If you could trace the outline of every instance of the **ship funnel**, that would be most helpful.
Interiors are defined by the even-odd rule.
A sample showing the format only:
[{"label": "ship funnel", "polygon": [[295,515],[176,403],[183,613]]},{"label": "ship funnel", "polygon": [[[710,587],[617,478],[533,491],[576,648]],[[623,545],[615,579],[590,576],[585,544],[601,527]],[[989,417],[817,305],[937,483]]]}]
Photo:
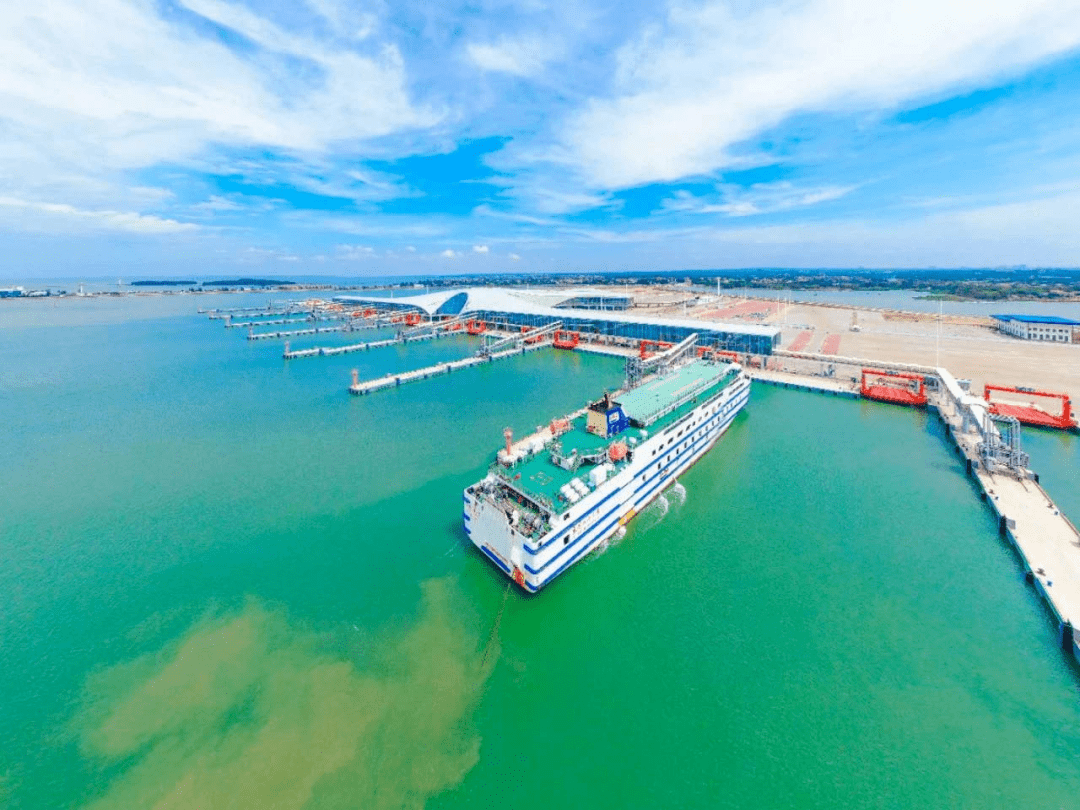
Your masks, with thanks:
[{"label": "ship funnel", "polygon": [[509,457],[511,454],[512,442],[513,433],[511,427],[506,427],[503,432],[504,437],[505,441],[505,445],[506,455]]}]

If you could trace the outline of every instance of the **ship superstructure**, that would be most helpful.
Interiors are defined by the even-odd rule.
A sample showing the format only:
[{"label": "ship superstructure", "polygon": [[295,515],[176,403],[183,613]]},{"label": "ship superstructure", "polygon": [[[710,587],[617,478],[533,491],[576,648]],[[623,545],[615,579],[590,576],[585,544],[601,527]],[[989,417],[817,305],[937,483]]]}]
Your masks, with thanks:
[{"label": "ship superstructure", "polygon": [[751,381],[740,366],[721,357],[719,353],[696,348],[694,336],[652,358],[632,358],[627,365],[627,386],[624,391],[605,395],[578,412],[557,419],[515,443],[509,430],[485,478],[464,491],[464,526],[473,543],[524,590],[536,592],[617,532],[714,444],[748,400]]}]

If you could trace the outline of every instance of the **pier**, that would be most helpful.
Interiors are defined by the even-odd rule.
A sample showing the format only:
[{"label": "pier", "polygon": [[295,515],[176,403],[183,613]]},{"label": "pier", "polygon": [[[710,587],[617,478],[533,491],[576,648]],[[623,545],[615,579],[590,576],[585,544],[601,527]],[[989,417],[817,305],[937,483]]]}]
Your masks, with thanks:
[{"label": "pier", "polygon": [[309,321],[311,317],[289,318],[285,318],[273,320],[255,321],[232,321],[230,317],[226,317],[225,328],[241,328],[245,327],[249,328],[276,325],[293,324],[300,324]]},{"label": "pier", "polygon": [[353,372],[353,381],[349,388],[351,394],[362,395],[439,375],[448,374],[454,371],[503,359],[547,347],[548,343],[536,343],[498,352],[470,357],[438,364],[411,371],[388,375],[368,381],[360,381],[355,370]]},{"label": "pier", "polygon": [[266,317],[311,312],[311,305],[291,304],[278,304],[258,307],[246,307],[219,309],[198,309],[199,314],[206,314],[209,320],[221,320],[236,317]]},{"label": "pier", "polygon": [[312,327],[304,329],[262,333],[249,332],[246,338],[250,341],[276,339],[281,339],[306,335],[311,335],[324,333],[354,331],[354,327],[350,324],[322,327]]},{"label": "pier", "polygon": [[842,381],[826,377],[814,377],[760,369],[749,369],[748,373],[754,381],[782,388],[799,390],[857,399],[861,397],[861,393],[850,384]]},{"label": "pier", "polygon": [[441,333],[437,332],[423,335],[401,336],[378,341],[373,341],[334,347],[316,347],[298,350],[290,350],[287,343],[282,357],[286,360],[317,356],[332,356],[368,350],[401,344],[405,344],[453,336],[461,333]]},{"label": "pier", "polygon": [[1025,570],[1025,576],[1046,603],[1056,623],[1060,644],[1080,662],[1080,635],[1074,635],[1074,628],[1080,619],[1080,532],[1062,512],[1039,483],[1038,476],[1027,468],[1027,458],[1019,448],[1019,426],[1014,418],[992,416],[984,400],[966,392],[946,370],[938,369],[940,384],[929,396],[929,404],[946,426],[947,434],[980,492],[980,497],[997,517],[999,532],[1015,549]]},{"label": "pier", "polygon": [[331,326],[315,326],[302,329],[260,333],[250,332],[247,336],[247,340],[258,340],[281,339],[316,334],[340,332],[351,332],[372,329],[384,328],[390,324],[384,321],[364,322],[351,321],[347,323]]},{"label": "pier", "polygon": [[[287,360],[319,356],[332,356],[389,346],[457,336],[463,333],[453,328],[464,319],[456,318],[451,320],[417,326],[399,333],[395,338],[333,347],[317,347],[291,351],[287,342],[282,357]],[[370,328],[363,325],[357,328]]]}]

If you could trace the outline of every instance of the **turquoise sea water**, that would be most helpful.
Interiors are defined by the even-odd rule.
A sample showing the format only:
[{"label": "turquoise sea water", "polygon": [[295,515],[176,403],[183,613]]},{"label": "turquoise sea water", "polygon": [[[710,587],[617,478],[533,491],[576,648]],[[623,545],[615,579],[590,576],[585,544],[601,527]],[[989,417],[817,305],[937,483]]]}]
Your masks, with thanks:
[{"label": "turquoise sea water", "polygon": [[[193,298],[77,302],[43,310],[0,310],[0,696],[0,808],[679,807],[827,808],[1074,807],[1080,802],[1080,699],[1077,667],[1058,650],[1049,619],[940,435],[938,423],[921,412],[760,387],[727,436],[612,547],[577,566],[537,597],[524,597],[470,547],[460,528],[460,489],[480,477],[507,424],[520,434],[622,379],[618,360],[545,351],[358,399],[345,394],[351,367],[365,378],[471,353],[469,338],[283,363],[278,342],[252,342],[196,314]],[[1076,437],[1032,432],[1024,440],[1047,489],[1075,519],[1080,513]]]}]

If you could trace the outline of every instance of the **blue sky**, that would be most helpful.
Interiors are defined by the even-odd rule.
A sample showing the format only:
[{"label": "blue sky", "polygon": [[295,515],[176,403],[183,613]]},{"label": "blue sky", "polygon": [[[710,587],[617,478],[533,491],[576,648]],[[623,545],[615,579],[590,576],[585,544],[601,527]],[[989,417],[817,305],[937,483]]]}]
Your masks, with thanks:
[{"label": "blue sky", "polygon": [[1080,0],[906,0],[803,0],[799,2],[469,2],[302,0],[288,4],[247,0],[8,0],[0,10],[0,274],[6,277],[248,274],[365,276],[403,273],[754,267],[1080,265]]}]

